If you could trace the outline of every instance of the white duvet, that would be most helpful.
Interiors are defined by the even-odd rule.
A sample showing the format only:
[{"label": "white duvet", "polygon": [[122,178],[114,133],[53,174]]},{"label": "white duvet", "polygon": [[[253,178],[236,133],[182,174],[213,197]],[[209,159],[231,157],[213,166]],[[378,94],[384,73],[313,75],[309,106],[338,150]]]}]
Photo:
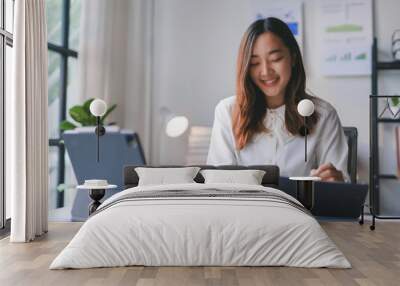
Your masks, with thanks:
[{"label": "white duvet", "polygon": [[[111,205],[88,219],[72,240],[50,265],[50,269],[108,267],[134,265],[157,266],[280,266],[350,268],[350,264],[313,217],[290,205],[254,198],[189,198],[161,198],[125,201]],[[269,191],[295,201],[292,197],[276,189],[253,185],[209,184],[194,184],[137,187],[126,190],[111,197],[101,205],[100,209],[120,197],[133,192],[172,190],[201,190],[205,188],[216,188],[230,191],[247,189]]]}]

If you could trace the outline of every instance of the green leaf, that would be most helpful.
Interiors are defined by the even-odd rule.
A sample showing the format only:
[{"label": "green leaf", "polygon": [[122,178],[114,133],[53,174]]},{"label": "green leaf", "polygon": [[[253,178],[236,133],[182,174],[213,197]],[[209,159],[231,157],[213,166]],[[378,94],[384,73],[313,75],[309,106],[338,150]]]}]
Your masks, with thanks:
[{"label": "green leaf", "polygon": [[77,126],[72,123],[66,120],[65,120],[60,123],[60,130],[64,131],[68,130],[72,130],[76,128],[76,127]]},{"label": "green leaf", "polygon": [[97,120],[95,116],[93,116],[90,112],[88,115],[88,119],[86,127],[87,126],[95,126],[97,124]]},{"label": "green leaf", "polygon": [[86,111],[89,116],[88,126],[93,126],[97,124],[97,120],[96,117],[91,114],[90,109],[90,105],[95,98],[91,98],[87,100],[86,100],[83,105],[84,110]]},{"label": "green leaf", "polygon": [[83,106],[76,105],[71,108],[70,107],[69,113],[72,118],[83,126],[91,126],[91,115],[86,112]]},{"label": "green leaf", "polygon": [[[86,100],[82,106],[80,105],[76,105],[72,107],[69,109],[69,113],[73,120],[79,123],[83,126],[95,126],[97,123],[97,118],[90,113],[90,105],[94,99],[95,98],[91,98],[87,100]],[[70,122],[65,121],[60,124],[60,128],[65,128],[61,130],[68,130],[76,128],[77,126]],[[100,120],[101,124],[103,124],[106,117],[116,108],[116,104],[113,105],[107,109],[106,113],[102,116]]]},{"label": "green leaf", "polygon": [[100,122],[102,123],[100,124],[104,124],[104,121],[106,118],[117,106],[118,105],[114,104],[108,108],[106,112],[101,118]]},{"label": "green leaf", "polygon": [[84,110],[89,114],[91,114],[90,111],[90,105],[94,99],[95,98],[91,98],[87,100],[86,100],[83,105]]},{"label": "green leaf", "polygon": [[97,125],[97,118],[95,116],[91,115],[90,116],[90,126],[94,126]]},{"label": "green leaf", "polygon": [[397,107],[400,103],[400,99],[397,97],[393,97],[392,99],[391,97],[392,105],[392,106]]}]

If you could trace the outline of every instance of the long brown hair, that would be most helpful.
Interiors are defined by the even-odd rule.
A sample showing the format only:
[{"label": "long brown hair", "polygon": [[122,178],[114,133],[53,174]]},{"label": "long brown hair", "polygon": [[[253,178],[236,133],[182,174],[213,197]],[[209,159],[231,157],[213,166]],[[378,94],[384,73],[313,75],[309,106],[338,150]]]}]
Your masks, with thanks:
[{"label": "long brown hair", "polygon": [[[268,132],[264,124],[264,119],[267,112],[267,105],[264,93],[255,85],[250,76],[249,71],[251,55],[254,43],[259,36],[266,32],[271,32],[280,38],[284,44],[289,50],[293,63],[291,77],[285,91],[285,122],[286,128],[291,134],[305,136],[304,129],[303,119],[297,111],[297,104],[303,99],[310,99],[315,103],[315,98],[305,92],[306,78],[305,71],[300,51],[298,44],[288,26],[282,21],[276,18],[271,17],[264,19],[258,20],[251,24],[243,36],[240,46],[237,62],[236,87],[236,100],[232,115],[233,119],[233,132],[235,137],[236,147],[238,150],[242,150],[255,134],[262,132]],[[307,118],[307,128],[311,134],[320,115],[315,111],[312,116]]]}]

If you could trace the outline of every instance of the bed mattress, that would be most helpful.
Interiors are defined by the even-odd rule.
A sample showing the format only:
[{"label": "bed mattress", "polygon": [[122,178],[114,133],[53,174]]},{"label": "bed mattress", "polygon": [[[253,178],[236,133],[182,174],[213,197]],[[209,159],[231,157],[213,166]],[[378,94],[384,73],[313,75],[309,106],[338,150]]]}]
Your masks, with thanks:
[{"label": "bed mattress", "polygon": [[72,240],[50,265],[50,269],[109,267],[136,265],[153,266],[277,266],[351,268],[350,264],[312,215],[294,198],[277,189],[262,186],[231,184],[200,184],[194,183],[135,187],[118,193],[106,200],[92,216],[85,222]]}]

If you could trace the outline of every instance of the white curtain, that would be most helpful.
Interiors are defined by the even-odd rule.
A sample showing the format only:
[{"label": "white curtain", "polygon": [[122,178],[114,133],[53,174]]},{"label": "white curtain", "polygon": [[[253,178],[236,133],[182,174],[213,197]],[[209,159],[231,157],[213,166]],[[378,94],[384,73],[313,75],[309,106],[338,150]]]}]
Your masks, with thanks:
[{"label": "white curtain", "polygon": [[151,105],[151,78],[152,42],[153,0],[121,0],[117,1],[103,0],[84,0],[82,4],[80,33],[79,64],[80,81],[79,86],[79,104],[89,98],[103,98],[108,104],[117,103],[117,109],[110,117],[110,121],[115,122],[122,127],[138,132],[144,145],[147,159],[149,156],[150,137]]},{"label": "white curtain", "polygon": [[[126,57],[129,14],[129,0],[112,1],[106,0],[84,0],[82,6],[80,32],[79,62],[80,68],[80,93],[82,101],[89,98],[100,98],[105,100],[108,104],[117,103],[120,108],[123,104],[123,100],[125,93],[125,83]],[[115,112],[112,116],[113,120],[120,124],[122,123],[122,117],[120,112]]]},{"label": "white curtain", "polygon": [[6,99],[8,108],[6,112],[6,148],[7,152],[6,159],[9,169],[6,175],[7,187],[11,188],[11,233],[10,242],[28,242],[48,231],[48,225],[48,156],[47,109],[47,36],[45,0],[15,0],[14,37],[13,57],[14,63],[14,69],[12,77],[12,96]]}]

